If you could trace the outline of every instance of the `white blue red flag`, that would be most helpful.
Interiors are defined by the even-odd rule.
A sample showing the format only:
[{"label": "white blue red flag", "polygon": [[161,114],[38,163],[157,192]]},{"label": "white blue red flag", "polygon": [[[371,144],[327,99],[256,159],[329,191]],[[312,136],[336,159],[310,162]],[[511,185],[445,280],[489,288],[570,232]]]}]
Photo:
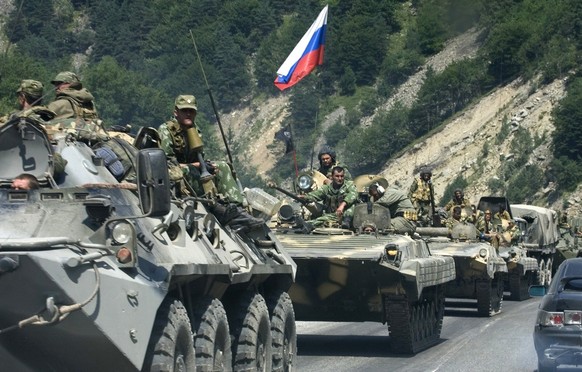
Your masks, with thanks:
[{"label": "white blue red flag", "polygon": [[317,18],[278,70],[274,84],[281,90],[291,87],[307,75],[318,65],[322,64],[323,60],[327,22],[328,6],[326,5]]}]

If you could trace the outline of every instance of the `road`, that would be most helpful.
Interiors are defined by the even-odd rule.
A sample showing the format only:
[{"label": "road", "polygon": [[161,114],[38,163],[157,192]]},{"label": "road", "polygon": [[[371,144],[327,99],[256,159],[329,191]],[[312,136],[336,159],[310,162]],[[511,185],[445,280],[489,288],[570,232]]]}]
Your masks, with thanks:
[{"label": "road", "polygon": [[447,308],[439,344],[415,355],[400,355],[392,353],[390,349],[387,327],[379,323],[339,323],[317,322],[297,322],[298,346],[297,371],[304,371],[445,371],[449,372],[458,371],[484,372],[497,371],[533,371],[537,369],[537,359],[533,343],[532,335],[539,298],[534,298],[521,302],[503,301],[503,312],[491,318],[478,318],[473,310]]}]

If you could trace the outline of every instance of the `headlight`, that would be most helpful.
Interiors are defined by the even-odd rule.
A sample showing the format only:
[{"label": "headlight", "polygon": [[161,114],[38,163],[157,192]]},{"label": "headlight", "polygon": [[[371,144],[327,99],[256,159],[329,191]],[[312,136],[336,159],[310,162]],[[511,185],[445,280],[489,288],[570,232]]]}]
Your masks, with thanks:
[{"label": "headlight", "polygon": [[313,184],[312,176],[311,178],[309,175],[303,175],[299,177],[297,181],[298,188],[304,191],[308,191],[311,189],[311,185]]},{"label": "headlight", "polygon": [[120,221],[113,226],[111,230],[111,236],[113,240],[116,244],[125,244],[129,242],[132,237],[133,233],[133,229],[130,223],[124,221]]},{"label": "headlight", "polygon": [[486,257],[488,252],[487,249],[483,248],[481,248],[479,252],[479,256],[483,258],[485,258]]}]

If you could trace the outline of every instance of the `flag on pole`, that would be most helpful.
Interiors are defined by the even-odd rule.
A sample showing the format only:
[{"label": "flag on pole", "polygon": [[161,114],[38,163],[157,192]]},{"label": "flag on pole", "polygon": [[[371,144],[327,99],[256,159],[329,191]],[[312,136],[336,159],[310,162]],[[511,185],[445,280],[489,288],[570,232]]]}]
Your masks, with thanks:
[{"label": "flag on pole", "polygon": [[307,75],[318,65],[323,64],[323,58],[325,42],[325,34],[327,26],[327,22],[328,6],[326,5],[317,18],[278,70],[277,77],[274,82],[275,86],[281,90],[291,87]]}]

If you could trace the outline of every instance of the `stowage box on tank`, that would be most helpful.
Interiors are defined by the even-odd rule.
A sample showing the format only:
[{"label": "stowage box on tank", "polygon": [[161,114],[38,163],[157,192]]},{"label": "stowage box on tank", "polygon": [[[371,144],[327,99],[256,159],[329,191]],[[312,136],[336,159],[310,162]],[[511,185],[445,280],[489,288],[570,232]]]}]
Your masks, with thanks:
[{"label": "stowage box on tank", "polygon": [[[65,371],[79,370],[112,371],[150,370],[162,371],[267,370],[286,370],[291,368],[297,350],[293,307],[287,292],[294,278],[296,266],[266,225],[240,234],[220,225],[203,203],[193,198],[179,200],[171,199],[165,154],[159,149],[142,149],[134,160],[137,171],[136,183],[119,183],[107,169],[103,161],[75,131],[58,130],[49,138],[43,124],[29,118],[15,118],[0,128],[0,292],[6,295],[0,305],[0,358],[3,370],[36,371],[44,370]],[[22,173],[34,175],[41,183],[37,190],[10,189],[12,179]],[[68,162],[63,173],[54,175],[57,152]]]}]

